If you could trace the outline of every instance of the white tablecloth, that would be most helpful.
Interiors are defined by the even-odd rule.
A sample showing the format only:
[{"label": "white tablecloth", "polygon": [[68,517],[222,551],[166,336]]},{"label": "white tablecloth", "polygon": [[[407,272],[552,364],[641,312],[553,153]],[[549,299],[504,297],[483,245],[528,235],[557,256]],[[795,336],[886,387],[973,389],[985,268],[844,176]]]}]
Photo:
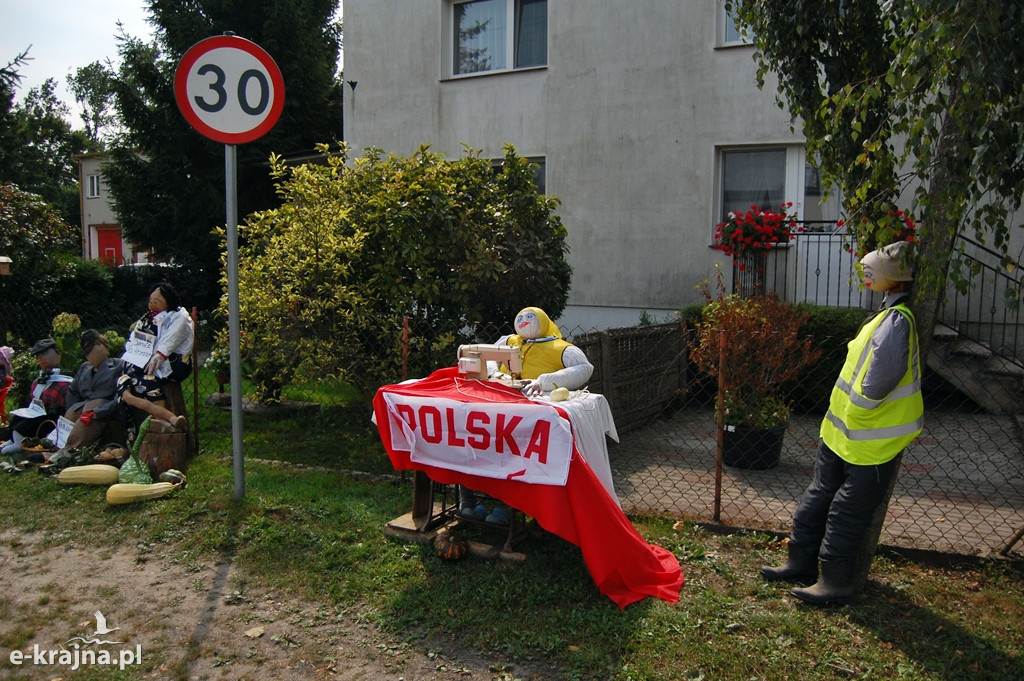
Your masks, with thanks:
[{"label": "white tablecloth", "polygon": [[601,394],[578,392],[572,394],[571,399],[560,402],[551,402],[547,395],[531,398],[536,401],[549,403],[566,411],[572,424],[573,434],[578,449],[604,486],[613,500],[621,506],[614,488],[606,439],[606,435],[615,441],[619,441],[611,411],[606,398]]}]

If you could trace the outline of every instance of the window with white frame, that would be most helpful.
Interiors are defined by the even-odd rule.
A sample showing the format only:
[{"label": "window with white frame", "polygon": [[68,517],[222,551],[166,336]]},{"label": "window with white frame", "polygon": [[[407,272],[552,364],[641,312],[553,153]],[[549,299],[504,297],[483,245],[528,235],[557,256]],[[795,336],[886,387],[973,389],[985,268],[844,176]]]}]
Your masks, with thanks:
[{"label": "window with white frame", "polygon": [[468,0],[452,4],[452,76],[545,66],[547,62],[547,0]]},{"label": "window with white frame", "polygon": [[748,296],[755,290],[774,290],[783,294],[786,278],[794,285],[789,300],[827,305],[857,305],[861,297],[849,294],[845,287],[852,281],[852,260],[844,257],[832,235],[837,234],[841,207],[840,192],[836,189],[826,192],[814,160],[807,157],[805,148],[801,144],[769,147],[732,147],[718,150],[718,177],[719,189],[716,222],[724,220],[730,211],[744,212],[754,206],[784,211],[801,222],[796,241],[790,245],[796,248],[796,255],[788,261],[776,261],[769,282],[763,269],[741,276],[739,290]]},{"label": "window with white frame", "polygon": [[718,32],[717,30],[719,46],[745,45],[750,44],[749,38],[744,36],[736,27],[732,13],[726,9],[724,0],[719,0],[718,5]]},{"label": "window with white frame", "polygon": [[804,221],[807,229],[829,231],[834,230],[841,211],[840,192],[836,189],[826,192],[821,180],[820,172],[814,160],[807,157],[804,147],[796,145],[770,147],[746,147],[724,148],[719,151],[719,192],[717,209],[718,220],[723,220],[731,211],[744,212],[753,205],[779,210],[783,203],[793,203],[786,212],[796,215],[797,219]]},{"label": "window with white frame", "polygon": [[730,212],[744,212],[754,205],[764,208],[778,209],[786,201],[787,151],[784,147],[761,149],[735,149],[721,151],[721,207],[718,219],[724,220]]},{"label": "window with white frame", "polygon": [[533,167],[534,173],[534,181],[537,187],[538,194],[546,194],[546,160],[542,157],[529,157],[528,159]]},{"label": "window with white frame", "polygon": [[87,176],[87,198],[98,198],[100,195],[100,174],[91,174]]}]

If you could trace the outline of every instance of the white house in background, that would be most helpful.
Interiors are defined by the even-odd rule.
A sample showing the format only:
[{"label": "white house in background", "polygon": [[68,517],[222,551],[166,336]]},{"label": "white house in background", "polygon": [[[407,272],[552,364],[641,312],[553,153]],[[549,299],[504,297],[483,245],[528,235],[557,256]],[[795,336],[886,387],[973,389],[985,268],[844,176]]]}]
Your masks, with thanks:
[{"label": "white house in background", "polygon": [[72,159],[78,164],[81,211],[82,258],[89,260],[101,260],[112,266],[132,263],[147,262],[147,251],[137,252],[131,243],[124,240],[103,178],[101,165],[106,161],[106,155],[101,152],[76,156]]},{"label": "white house in background", "polygon": [[791,201],[799,220],[837,220],[836,204],[822,206],[813,170],[807,166],[802,135],[791,130],[789,115],[776,105],[774,83],[757,89],[752,47],[740,41],[719,0],[345,0],[345,136],[356,155],[368,146],[407,156],[422,144],[457,159],[465,144],[497,159],[505,143],[542,165],[543,190],[563,201],[558,213],[567,229],[573,275],[569,304],[560,321],[562,328],[599,328],[634,325],[645,311],[655,319],[701,299],[695,287],[727,259],[711,248],[715,224],[730,210],[759,205],[776,207]]}]

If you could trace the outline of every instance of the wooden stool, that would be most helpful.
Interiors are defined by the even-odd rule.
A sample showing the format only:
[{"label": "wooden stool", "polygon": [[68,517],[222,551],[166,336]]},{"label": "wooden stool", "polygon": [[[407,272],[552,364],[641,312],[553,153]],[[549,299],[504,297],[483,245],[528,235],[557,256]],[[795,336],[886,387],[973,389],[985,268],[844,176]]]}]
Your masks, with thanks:
[{"label": "wooden stool", "polygon": [[[192,439],[189,435],[188,424],[184,430],[177,430],[165,421],[153,418],[151,422],[151,426],[139,449],[139,458],[149,466],[152,477],[156,481],[160,473],[172,468],[184,473],[187,466],[187,461],[192,452]],[[177,382],[167,382],[164,387],[165,395],[164,406],[175,415],[187,415],[181,384]],[[146,414],[136,408],[135,413],[136,426],[140,425]]]},{"label": "wooden stool", "polygon": [[177,430],[165,421],[158,419],[153,419],[149,430],[139,448],[139,458],[148,465],[153,480],[157,481],[160,474],[169,469],[175,469],[184,473],[187,467],[190,439],[187,432]]}]

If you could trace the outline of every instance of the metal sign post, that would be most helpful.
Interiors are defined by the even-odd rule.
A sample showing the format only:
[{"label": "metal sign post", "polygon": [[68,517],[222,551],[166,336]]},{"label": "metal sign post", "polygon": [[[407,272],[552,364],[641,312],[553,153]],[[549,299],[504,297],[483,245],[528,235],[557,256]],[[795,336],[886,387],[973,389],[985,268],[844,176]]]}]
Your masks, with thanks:
[{"label": "metal sign post", "polygon": [[175,72],[174,88],[176,101],[186,120],[204,136],[225,144],[225,174],[229,341],[232,430],[232,450],[235,502],[244,498],[244,472],[238,266],[236,145],[259,139],[277,123],[284,105],[284,82],[280,71],[270,55],[254,43],[228,33],[200,41],[185,53]]},{"label": "metal sign post", "polygon": [[240,345],[240,330],[237,237],[237,201],[236,158],[237,146],[225,144],[225,177],[227,236],[227,263],[229,324],[229,350],[230,366],[236,368],[230,372],[233,477],[234,485],[234,501],[239,502],[244,496],[244,464],[242,408],[242,379]]}]

